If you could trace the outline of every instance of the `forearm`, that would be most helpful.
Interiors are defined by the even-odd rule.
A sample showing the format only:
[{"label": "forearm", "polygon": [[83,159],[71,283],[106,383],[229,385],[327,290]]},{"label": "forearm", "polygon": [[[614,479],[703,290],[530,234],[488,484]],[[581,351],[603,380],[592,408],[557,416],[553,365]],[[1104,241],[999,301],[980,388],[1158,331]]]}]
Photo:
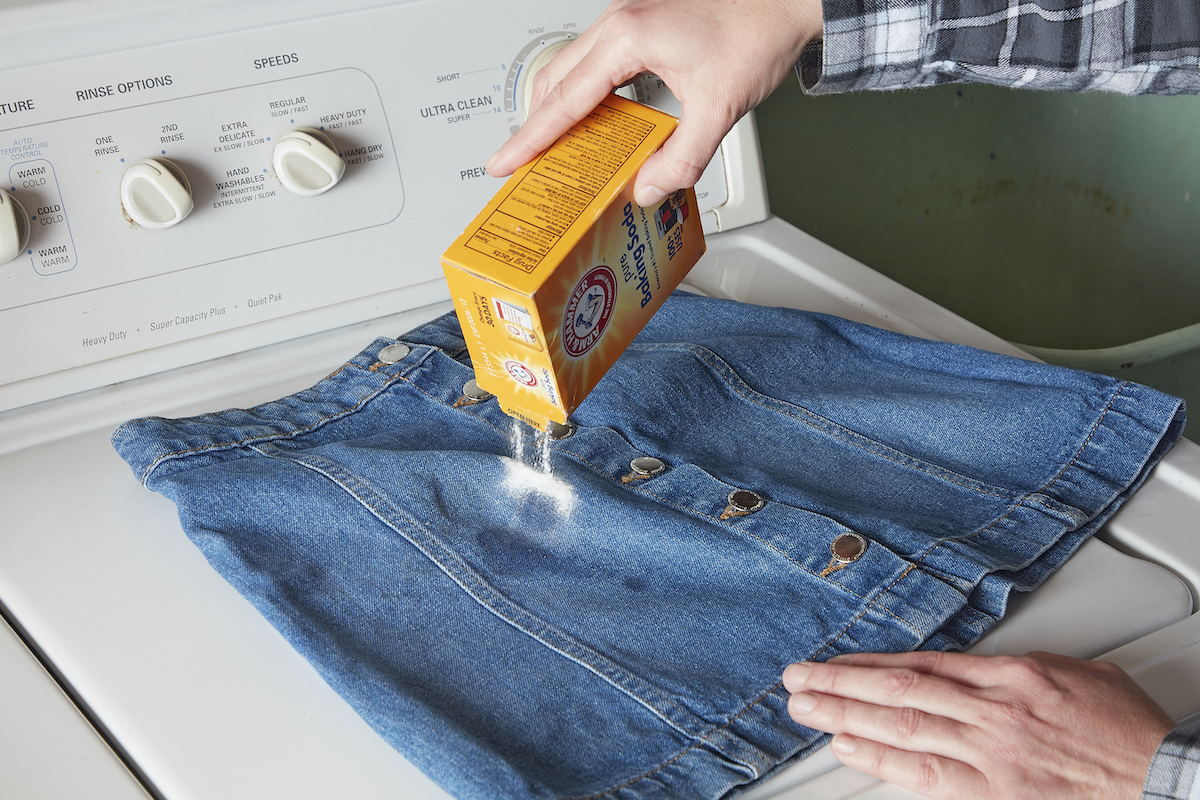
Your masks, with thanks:
[{"label": "forearm", "polygon": [[865,89],[899,89],[953,82],[976,82],[1018,87],[1080,91],[1107,90],[1130,94],[1200,94],[1200,7],[1192,0],[1069,0],[1066,4],[1012,0],[1007,7],[990,0],[960,0],[954,3],[936,3],[931,0],[823,0],[824,41],[808,46],[798,66],[802,83],[811,93],[829,93]]}]

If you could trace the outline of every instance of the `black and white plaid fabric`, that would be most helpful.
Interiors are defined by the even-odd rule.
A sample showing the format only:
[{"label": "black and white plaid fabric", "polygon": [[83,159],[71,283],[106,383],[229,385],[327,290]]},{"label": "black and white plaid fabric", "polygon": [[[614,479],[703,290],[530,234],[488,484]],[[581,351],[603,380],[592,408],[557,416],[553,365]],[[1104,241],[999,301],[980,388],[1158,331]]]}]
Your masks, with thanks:
[{"label": "black and white plaid fabric", "polygon": [[1200,0],[824,0],[824,41],[810,44],[796,68],[806,89],[815,94],[867,89],[895,89],[968,81],[1019,87],[1081,91],[1106,90],[1129,94],[1200,94]]},{"label": "black and white plaid fabric", "polygon": [[1200,764],[1200,723],[1177,729],[1168,735],[1160,745],[1151,765],[1143,790],[1143,800],[1197,800],[1200,796],[1200,782],[1196,781],[1197,769]]}]

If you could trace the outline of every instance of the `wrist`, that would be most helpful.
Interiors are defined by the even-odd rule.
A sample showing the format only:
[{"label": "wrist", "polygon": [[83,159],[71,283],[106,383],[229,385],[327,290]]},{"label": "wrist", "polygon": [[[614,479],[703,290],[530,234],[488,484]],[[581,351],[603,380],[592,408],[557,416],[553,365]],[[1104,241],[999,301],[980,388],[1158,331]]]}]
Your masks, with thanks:
[{"label": "wrist", "polygon": [[801,38],[799,50],[797,54],[809,44],[823,38],[823,13],[822,0],[789,0],[788,4],[790,12],[800,33]]}]

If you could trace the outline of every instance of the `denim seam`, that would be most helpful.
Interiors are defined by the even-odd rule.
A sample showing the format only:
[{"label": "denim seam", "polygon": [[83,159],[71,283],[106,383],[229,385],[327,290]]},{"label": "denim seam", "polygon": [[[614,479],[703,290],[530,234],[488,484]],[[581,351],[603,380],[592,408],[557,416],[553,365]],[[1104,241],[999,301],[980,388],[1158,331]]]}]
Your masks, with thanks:
[{"label": "denim seam", "polygon": [[962,608],[979,618],[976,622],[971,622],[964,620],[964,623],[978,627],[985,626],[989,626],[997,621],[994,617],[984,612],[973,606],[968,604]]},{"label": "denim seam", "polygon": [[345,362],[335,370],[327,375],[320,381],[317,383],[329,380],[334,379],[347,369],[352,366],[350,362]]},{"label": "denim seam", "polygon": [[[319,380],[318,384],[335,378],[353,365],[350,361],[345,362],[336,369]],[[114,443],[118,435],[129,426],[144,420],[140,419],[133,419],[126,421],[117,427],[110,436],[110,442]],[[204,419],[215,415],[211,413],[207,413],[190,417],[176,418],[171,422],[189,422]],[[175,453],[164,454],[164,457],[172,455],[185,454],[195,451],[179,451]]]},{"label": "denim seam", "polygon": [[[700,345],[657,344],[633,346],[629,349],[682,351],[690,353],[707,365],[732,389],[748,401],[767,409],[790,417],[826,435],[904,467],[919,471],[938,479],[978,493],[1010,501],[1016,493],[1003,487],[997,487],[912,456],[843,426],[806,408],[771,397],[755,390],[723,359],[713,351]],[[981,486],[987,486],[998,491],[989,491]],[[815,423],[813,419],[822,421],[825,426]],[[796,409],[803,414],[798,414],[788,409]]]},{"label": "denim seam", "polygon": [[[912,566],[904,571],[893,583],[871,601],[873,603],[891,590],[914,569],[918,567],[937,549],[950,542],[964,542],[987,531],[1009,517],[1028,502],[1039,503],[1051,511],[1050,498],[1045,498],[1042,494],[1070,468],[1080,457],[1103,422],[1116,399],[1121,393],[1128,382],[1122,381],[1110,397],[1104,409],[1098,416],[1089,433],[1070,460],[1058,473],[1035,492],[1030,492],[1009,507],[1008,511],[977,530],[963,537],[945,537],[933,543],[913,561]],[[818,653],[827,649],[853,625],[862,615],[862,613],[827,643]],[[988,574],[1003,569],[1017,569],[1017,565],[999,565]],[[968,602],[964,607],[972,608]]]},{"label": "denim seam", "polygon": [[[831,638],[814,654],[814,658],[829,648],[866,614],[869,608],[890,592],[905,578],[914,571],[924,571],[918,569],[926,559],[937,549],[950,542],[962,542],[979,535],[1011,516],[1029,500],[1038,502],[1039,498],[1035,493],[1031,493],[1012,505],[1006,512],[979,529],[963,537],[949,537],[943,538],[932,544],[918,557],[889,585],[875,596],[844,628]],[[1014,569],[1012,565],[1001,565],[987,574],[991,574],[1002,569]],[[962,608],[973,608],[967,601]]]},{"label": "denim seam", "polygon": [[450,403],[427,392],[418,384],[404,375],[399,379],[408,384],[415,390],[424,395],[431,401],[440,405],[460,411],[468,414],[479,421],[489,426],[499,434],[503,436],[508,435],[489,420],[477,414],[468,411],[468,407],[454,407],[453,403]]},{"label": "denim seam", "polygon": [[[291,440],[307,434],[331,422],[356,413],[397,382],[407,380],[400,374],[391,376],[382,384],[369,394],[361,398],[352,406],[342,408],[336,412],[319,419],[307,426],[287,433],[279,432],[248,437],[161,454],[147,467],[142,476],[141,482],[144,486],[154,471],[166,461],[212,451],[223,450],[279,440]],[[209,414],[175,420],[172,422],[185,422],[199,420],[216,415]]]},{"label": "denim seam", "polygon": [[1098,417],[1085,439],[1075,453],[1071,460],[1054,476],[1042,486],[1039,492],[1044,492],[1060,479],[1079,459],[1087,448],[1092,438],[1101,426],[1116,400],[1124,391],[1129,382],[1121,381],[1112,393],[1104,409]]},{"label": "denim seam", "polygon": [[[1122,392],[1128,382],[1124,381],[1117,386],[1089,432],[1072,457],[1055,476],[1038,489],[1027,494],[1018,501],[1012,504],[1006,513],[996,518],[986,525],[964,537],[945,537],[935,542],[914,561],[914,566],[920,564],[936,549],[949,542],[963,542],[983,533],[1010,516],[1019,508],[1031,502],[1045,506],[1047,512],[1054,513],[1057,506],[1067,509],[1074,508],[1048,497],[1043,494],[1075,464],[1087,448],[1095,433],[1101,426],[1116,399]],[[1083,519],[1077,520],[1077,524],[1082,524],[1089,518],[1079,509],[1075,509]],[[1017,565],[1003,565],[1003,569],[1017,569]]]},{"label": "denim seam", "polygon": [[[927,557],[936,549],[951,541],[964,541],[980,534],[1012,515],[1032,494],[1011,505],[1007,511],[984,526],[963,537],[945,537],[932,544],[922,553],[890,584],[880,592],[851,620],[837,633],[829,639],[814,655],[814,659],[827,650],[864,616],[872,605],[891,592],[903,580],[914,571],[923,571],[917,569]],[[964,603],[963,607],[970,607],[969,601]]]},{"label": "denim seam", "polygon": [[[430,345],[423,342],[417,334],[427,329],[432,328],[438,329],[440,333],[448,333],[440,324],[446,317],[439,317],[422,324],[414,329],[407,332],[402,335],[406,341],[446,351],[438,345]],[[460,347],[456,347],[454,352],[461,354],[468,349],[464,339],[464,344]],[[396,338],[398,342],[403,340]]]},{"label": "denim seam", "polygon": [[[823,577],[758,535],[732,524],[727,521],[686,506],[680,505],[648,490],[643,486],[623,485],[628,489],[653,498],[665,505],[708,521],[725,529],[735,531],[758,541],[804,572],[813,577],[838,587],[859,601],[869,605],[871,601],[839,582],[828,577]],[[611,480],[610,475],[581,456],[571,451],[559,450],[584,464],[602,476]],[[922,633],[905,620],[886,609],[881,609],[918,636]],[[895,556],[903,562],[907,559]],[[912,567],[906,567],[905,572]]]},{"label": "denim seam", "polygon": [[[439,348],[423,345],[430,348],[420,359],[398,374],[387,376],[385,382],[357,401],[353,406],[345,407],[316,421],[305,427],[286,433],[274,433],[200,446],[161,454],[145,469],[140,481],[144,486],[154,471],[166,461],[207,452],[224,450],[256,443],[280,440],[292,440],[307,434],[329,423],[358,412],[397,382],[404,382],[436,403],[446,405],[441,399],[429,394],[407,375],[425,363]],[[220,415],[207,414],[175,419],[171,422],[192,422]],[[328,380],[356,365],[348,361],[321,381]],[[131,420],[118,427],[110,438],[114,440],[120,431],[137,420]],[[502,434],[490,421],[476,415],[472,415]],[[361,368],[371,373],[372,368]],[[376,369],[373,374],[380,374]]]},{"label": "denim seam", "polygon": [[[309,453],[270,452],[253,444],[253,449],[264,457],[294,463],[325,477],[370,511],[374,516],[419,550],[484,608],[508,624],[596,675],[649,711],[683,736],[701,741],[716,728],[637,676],[625,670],[598,652],[577,641],[571,636],[555,629],[535,614],[508,598],[448,549],[419,522],[410,517],[371,487],[369,483],[333,460]],[[406,525],[421,533],[419,537],[413,531],[405,532]],[[508,614],[501,610],[498,605],[508,606]],[[738,762],[734,756],[724,753],[731,761]],[[432,551],[435,545],[443,554]],[[456,562],[456,569],[446,562]],[[695,727],[698,720],[703,727]]]},{"label": "denim seam", "polygon": [[[655,767],[616,786],[602,792],[582,797],[572,798],[572,800],[594,800],[611,795],[650,777],[675,763],[704,744],[708,744],[718,751],[723,752],[711,739],[714,735],[724,732],[749,711],[760,705],[765,699],[783,687],[783,682],[778,682],[752,700],[720,726],[715,726],[705,735],[687,747],[682,749],[671,758]],[[818,735],[801,743],[800,748],[806,747],[826,734],[811,728]],[[752,780],[761,776],[756,774]]]}]

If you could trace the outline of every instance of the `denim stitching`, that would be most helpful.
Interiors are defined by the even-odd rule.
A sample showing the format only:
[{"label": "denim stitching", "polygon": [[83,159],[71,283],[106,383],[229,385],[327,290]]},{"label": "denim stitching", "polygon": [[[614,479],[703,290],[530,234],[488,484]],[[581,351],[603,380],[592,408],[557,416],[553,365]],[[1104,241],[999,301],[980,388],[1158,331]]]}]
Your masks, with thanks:
[{"label": "denim stitching", "polygon": [[[420,341],[420,337],[416,336],[419,332],[432,328],[437,329],[439,333],[449,333],[453,338],[453,331],[449,331],[441,324],[445,317],[437,317],[402,335],[409,341],[422,344],[425,346],[436,347],[438,346],[425,344]],[[457,349],[457,352],[467,349],[465,343],[464,346]],[[462,339],[461,333],[457,338]]]},{"label": "denim stitching", "polygon": [[[831,647],[839,639],[875,605],[892,590],[938,548],[951,541],[965,541],[981,534],[1010,516],[1020,507],[1031,500],[1050,508],[1049,504],[1036,496],[1060,478],[1077,461],[1100,426],[1115,400],[1128,382],[1122,382],[1117,388],[1086,438],[1070,461],[1052,478],[1045,483],[1037,492],[1029,492],[1012,504],[1007,512],[969,535],[962,537],[946,537],[934,543],[923,553],[890,584],[867,603],[857,616],[815,653],[813,658]],[[638,350],[665,350],[690,352],[719,374],[723,364],[729,374],[748,391],[759,397],[764,397],[775,402],[780,402],[759,393],[751,388],[718,356],[710,350],[697,346],[663,345],[636,345]],[[899,464],[923,471],[935,477],[980,493],[998,497],[1015,499],[1012,494],[1000,495],[952,480],[937,473],[943,469],[936,466],[934,471],[918,464],[905,464],[893,457],[845,437],[823,430],[827,434]],[[730,380],[726,379],[727,384],[746,399],[767,408],[772,407],[754,397],[750,396]],[[813,417],[822,420],[854,437],[860,436],[806,409],[797,406],[800,410]],[[819,426],[790,412],[773,409],[820,430]],[[712,363],[708,358],[709,353],[719,364]],[[887,446],[868,440],[881,447]],[[967,602],[963,607],[972,607]],[[967,480],[972,480],[963,476]]]},{"label": "denim stitching", "polygon": [[[318,385],[326,381],[334,379],[343,372],[355,365],[351,361],[347,361],[318,381]],[[110,442],[115,443],[117,436],[127,427],[137,422],[141,422],[141,419],[126,420],[114,430],[110,437]],[[190,417],[176,418],[172,422],[186,422],[199,420],[216,415],[208,413]],[[193,452],[198,452],[198,449],[165,454],[164,457],[174,455],[181,455]],[[143,477],[143,483],[145,478],[151,469]]]},{"label": "denim stitching", "polygon": [[[640,493],[654,498],[663,504],[718,525],[723,528],[735,531],[758,541],[807,574],[822,581],[837,586],[856,599],[869,605],[871,601],[838,581],[822,577],[764,539],[751,532],[713,516],[689,507],[681,505],[648,491],[643,487],[629,487]],[[607,473],[583,457],[569,450],[559,450],[563,453],[584,464],[603,477],[612,479]],[[881,609],[919,637],[922,633],[910,623],[887,609]],[[896,557],[902,561],[908,561],[897,555]],[[907,567],[905,573],[912,567]]]},{"label": "denim stitching", "polygon": [[[219,443],[206,445],[162,454],[149,465],[143,474],[141,481],[144,486],[154,471],[165,461],[180,457],[218,450],[222,450],[276,440],[291,440],[311,432],[328,423],[357,412],[395,383],[406,379],[400,374],[391,377],[371,393],[363,397],[353,406],[344,408],[334,413],[316,420],[308,426],[288,433],[272,433]],[[176,422],[193,421],[219,415],[208,414],[195,417],[173,420]]]},{"label": "denim stitching", "polygon": [[413,389],[429,398],[433,402],[462,411],[490,427],[499,434],[503,436],[507,436],[507,434],[487,419],[472,412],[467,411],[467,407],[456,406],[441,399],[433,395],[426,391],[419,385],[405,375],[398,379],[410,385]]},{"label": "denim stitching", "polygon": [[[946,537],[934,543],[914,561],[912,567],[908,568],[882,592],[877,595],[850,623],[833,637],[818,651],[817,655],[829,648],[855,623],[864,616],[868,608],[876,602],[885,594],[891,592],[893,588],[937,549],[951,541],[959,542],[968,540],[985,532],[1013,514],[1029,500],[1044,504],[1041,494],[1063,475],[1080,457],[1103,422],[1116,399],[1123,391],[1128,382],[1123,380],[1116,388],[1105,407],[1098,417],[1091,430],[1070,461],[1051,479],[1036,492],[1028,494],[1012,505],[1007,512],[969,535],[960,538]],[[972,608],[968,602],[964,607]]]},{"label": "denim stitching", "polygon": [[[949,541],[966,541],[983,533],[1010,516],[1019,508],[1030,502],[1038,503],[1046,507],[1049,512],[1055,509],[1051,502],[1068,510],[1072,508],[1044,496],[1044,492],[1063,476],[1078,460],[1103,422],[1116,399],[1123,391],[1128,382],[1124,381],[1118,385],[1087,436],[1070,460],[1057,474],[1037,490],[1028,494],[1012,505],[1006,513],[979,529],[964,537],[946,537],[932,544],[914,563],[919,565],[934,550]],[[1089,518],[1081,510],[1075,509],[1080,512],[1077,524],[1082,525]],[[1014,569],[1016,565],[1004,565],[1004,569]]]},{"label": "denim stitching", "polygon": [[1096,432],[1111,409],[1117,398],[1123,393],[1124,389],[1130,382],[1121,380],[1110,397],[1108,402],[1085,439],[1069,462],[1052,478],[1043,485],[1039,491],[1044,491],[1061,478],[1078,460],[1087,447]]},{"label": "denim stitching", "polygon": [[[637,676],[624,670],[602,655],[548,624],[504,595],[446,547],[420,523],[410,517],[361,478],[331,459],[311,454],[271,453],[256,445],[252,447],[264,457],[291,462],[324,476],[369,510],[374,516],[417,548],[484,608],[504,621],[601,678],[645,708],[679,733],[694,740],[703,737],[698,728],[692,731],[698,718],[690,711]],[[397,522],[401,520],[420,534],[408,533]],[[457,562],[457,569],[451,567],[445,560]],[[433,552],[431,545],[436,545],[443,554]],[[497,605],[508,606],[508,613],[503,612]],[[653,701],[643,694],[657,696]]]},{"label": "denim stitching", "polygon": [[[762,394],[748,385],[728,364],[712,353],[712,357],[718,360],[720,364],[709,364],[716,371],[724,367],[740,387],[729,380],[729,385],[748,400],[766,408],[796,419],[825,434],[902,466],[917,470],[933,477],[978,493],[1007,500],[1012,498],[1015,493],[1002,487],[989,487],[1000,491],[991,491],[982,487],[989,484],[923,460],[851,430],[808,409]],[[820,420],[832,427],[833,431],[823,429],[805,416]],[[792,408],[800,410],[800,414],[793,412]]]},{"label": "denim stitching", "polygon": [[[710,743],[712,735],[725,731],[749,711],[759,705],[768,697],[784,686],[780,681],[748,703],[740,710],[722,725],[713,727],[710,732],[679,752],[673,757],[655,767],[612,788],[596,794],[571,799],[575,800],[593,800],[611,795],[640,781],[646,779],[670,766],[703,744]],[[809,728],[819,735],[801,743],[801,748],[808,746],[826,734]],[[719,747],[713,745],[719,752],[723,752]],[[753,780],[762,775],[755,775]]]},{"label": "denim stitching", "polygon": [[[1016,493],[1001,487],[990,486],[994,491],[982,488],[986,483],[922,460],[851,430],[808,409],[766,395],[750,387],[731,366],[713,351],[698,345],[658,344],[654,345],[632,345],[627,349],[672,351],[689,353],[705,364],[724,380],[727,385],[746,400],[767,409],[790,417],[824,434],[902,466],[925,473],[933,477],[975,492],[1007,500],[1013,498]],[[812,420],[820,420],[824,425],[820,425]],[[779,408],[775,405],[784,405],[788,408]],[[796,413],[789,409],[795,409],[802,413]]]},{"label": "denim stitching", "polygon": [[[814,658],[828,649],[865,615],[872,605],[889,593],[904,579],[919,567],[924,560],[936,549],[951,541],[964,541],[975,536],[992,527],[1013,514],[1023,503],[1016,503],[1011,506],[1007,512],[976,531],[964,537],[958,538],[946,537],[933,544],[924,552],[888,586],[874,597],[845,627],[832,637],[814,654]],[[969,607],[969,603],[964,603],[964,607]]]},{"label": "denim stitching", "polygon": [[[425,363],[439,349],[429,346],[430,350],[417,362],[400,374],[389,376],[383,384],[351,406],[321,418],[305,428],[286,433],[274,433],[194,447],[162,454],[149,465],[141,477],[141,482],[144,486],[154,471],[165,461],[180,457],[233,448],[255,443],[286,439],[291,440],[307,434],[330,422],[358,412],[386,390],[398,382],[404,382],[433,401],[445,405],[443,401],[427,392],[408,377],[411,372]],[[220,412],[176,419],[172,422],[189,422],[219,416]],[[321,381],[327,380],[354,366],[352,362],[347,362]],[[488,420],[473,414],[471,415],[503,435],[502,431]],[[114,439],[121,430],[134,421],[129,421],[117,428],[110,438]]]},{"label": "denim stitching", "polygon": [[346,362],[323,378],[322,381],[329,380],[335,378],[348,368],[352,366],[350,362]]}]

